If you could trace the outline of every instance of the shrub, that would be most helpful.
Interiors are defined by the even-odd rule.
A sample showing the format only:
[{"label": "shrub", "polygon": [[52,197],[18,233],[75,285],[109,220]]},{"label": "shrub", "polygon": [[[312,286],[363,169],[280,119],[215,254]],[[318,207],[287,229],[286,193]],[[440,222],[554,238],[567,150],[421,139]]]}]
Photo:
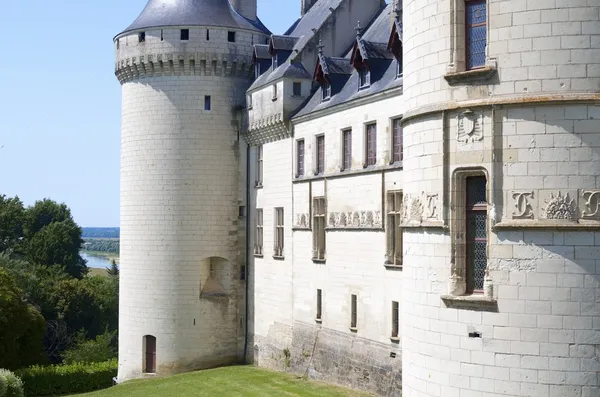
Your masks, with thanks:
[{"label": "shrub", "polygon": [[110,387],[113,383],[113,379],[117,374],[117,360],[112,360],[107,362],[88,364],[78,363],[74,364],[50,366],[36,366],[18,371],[24,383],[27,397],[48,396],[66,394],[82,393]]},{"label": "shrub", "polygon": [[67,351],[63,354],[64,364],[84,363],[92,363],[108,361],[116,357],[116,353],[115,348],[111,345],[116,333],[117,332],[106,332],[99,336],[94,340],[80,340],[75,347]]},{"label": "shrub", "polygon": [[12,372],[4,369],[0,369],[0,397],[24,397],[24,393],[23,384],[22,380]]}]

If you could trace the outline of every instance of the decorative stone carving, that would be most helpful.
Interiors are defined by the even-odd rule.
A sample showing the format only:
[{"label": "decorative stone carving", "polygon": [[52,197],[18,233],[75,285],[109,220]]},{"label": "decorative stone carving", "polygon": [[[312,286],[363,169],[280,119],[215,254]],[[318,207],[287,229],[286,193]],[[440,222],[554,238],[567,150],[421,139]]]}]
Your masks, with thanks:
[{"label": "decorative stone carving", "polygon": [[467,110],[458,115],[458,122],[457,141],[465,143],[479,141],[483,139],[483,114]]},{"label": "decorative stone carving", "polygon": [[415,197],[413,197],[411,201],[410,213],[410,217],[409,220],[413,222],[417,222],[420,223],[422,222],[423,212],[423,206],[420,199]]},{"label": "decorative stone carving", "polygon": [[438,209],[437,211],[438,203],[438,198],[439,198],[438,194],[428,194],[427,197],[427,219],[437,219],[438,217]]},{"label": "decorative stone carving", "polygon": [[600,220],[600,190],[584,190],[580,192],[583,199],[583,208],[581,214],[582,219]]},{"label": "decorative stone carving", "polygon": [[530,200],[534,199],[534,191],[521,192],[523,191],[516,191],[512,193],[512,197],[514,206],[512,217],[512,219],[534,219],[534,214],[533,207]]},{"label": "decorative stone carving", "polygon": [[575,200],[570,198],[569,194],[567,192],[564,196],[559,190],[557,197],[552,193],[550,199],[546,201],[546,206],[543,210],[543,214],[546,219],[557,220],[576,220]]},{"label": "decorative stone carving", "polygon": [[349,212],[335,212],[329,213],[328,222],[328,227],[335,229],[382,229],[382,217],[380,211],[351,211]]},{"label": "decorative stone carving", "polygon": [[295,227],[298,228],[309,228],[309,214],[305,213],[300,213],[302,214],[296,214],[296,218]]}]

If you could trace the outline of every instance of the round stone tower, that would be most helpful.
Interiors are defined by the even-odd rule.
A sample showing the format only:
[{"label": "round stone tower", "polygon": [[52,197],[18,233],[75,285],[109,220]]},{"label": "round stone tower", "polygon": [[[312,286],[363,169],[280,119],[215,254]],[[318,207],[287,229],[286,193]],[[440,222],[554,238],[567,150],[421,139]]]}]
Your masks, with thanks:
[{"label": "round stone tower", "polygon": [[530,1],[512,0],[403,0],[404,43],[404,172],[405,222],[404,226],[403,361],[403,397],[520,396],[557,396],[587,397],[600,396],[600,157],[600,19],[598,2],[565,0]]},{"label": "round stone tower", "polygon": [[226,0],[149,0],[144,10],[131,26],[115,37],[116,75],[122,85],[121,190],[121,254],[119,346],[119,381],[134,378],[146,373],[167,374],[237,362],[242,358],[244,339],[244,282],[239,280],[243,247],[238,245],[244,225],[239,225],[240,159],[236,111],[244,104],[245,92],[253,78],[252,43],[265,43],[269,33],[256,17],[256,0],[236,0],[236,9]]}]

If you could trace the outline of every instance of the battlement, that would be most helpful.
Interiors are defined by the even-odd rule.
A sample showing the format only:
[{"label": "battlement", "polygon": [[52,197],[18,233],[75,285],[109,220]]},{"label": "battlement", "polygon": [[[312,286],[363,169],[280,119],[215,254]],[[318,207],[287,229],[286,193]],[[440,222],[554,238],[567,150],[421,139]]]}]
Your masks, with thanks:
[{"label": "battlement", "polygon": [[150,54],[118,60],[115,66],[115,74],[121,84],[138,78],[164,76],[187,76],[194,75],[251,78],[253,74],[253,59],[248,56],[233,56],[229,54],[215,53],[168,53],[166,54]]}]

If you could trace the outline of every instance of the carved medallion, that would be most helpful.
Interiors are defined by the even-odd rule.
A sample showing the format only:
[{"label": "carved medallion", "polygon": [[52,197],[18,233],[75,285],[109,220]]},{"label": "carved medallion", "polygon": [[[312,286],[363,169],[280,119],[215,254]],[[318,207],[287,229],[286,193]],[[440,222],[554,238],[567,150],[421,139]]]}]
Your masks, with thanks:
[{"label": "carved medallion", "polygon": [[300,228],[308,228],[309,226],[309,221],[308,223],[309,217],[309,215],[307,214],[296,214],[296,222],[295,227]]},{"label": "carved medallion", "polygon": [[570,198],[568,192],[564,195],[559,191],[557,197],[552,194],[550,199],[546,201],[546,207],[543,214],[544,214],[546,219],[561,220],[575,220],[576,218],[575,205],[574,207],[575,200]]},{"label": "carved medallion", "polygon": [[469,109],[458,115],[458,122],[457,141],[465,143],[479,141],[483,140],[483,129],[482,114],[470,111]]},{"label": "carved medallion", "polygon": [[534,217],[533,207],[532,206],[530,200],[534,199],[534,194],[533,190],[528,192],[513,192],[512,196],[514,203],[514,207],[512,217],[512,219],[533,219]]},{"label": "carved medallion", "polygon": [[438,218],[438,213],[437,209],[438,203],[438,194],[428,194],[427,197],[427,218],[430,219],[434,219]]},{"label": "carved medallion", "polygon": [[582,197],[584,201],[584,208],[581,214],[582,219],[600,219],[600,190],[582,190]]}]

